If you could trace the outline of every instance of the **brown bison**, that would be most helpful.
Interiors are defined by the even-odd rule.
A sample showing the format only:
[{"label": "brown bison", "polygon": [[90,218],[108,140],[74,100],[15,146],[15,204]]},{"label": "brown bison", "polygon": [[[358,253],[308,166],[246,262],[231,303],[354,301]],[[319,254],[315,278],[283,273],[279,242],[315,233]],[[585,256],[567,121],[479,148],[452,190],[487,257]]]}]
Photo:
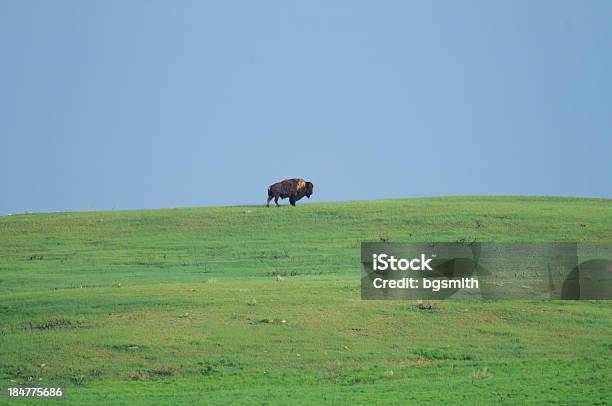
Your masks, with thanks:
[{"label": "brown bison", "polygon": [[310,197],[313,191],[313,184],[310,182],[306,182],[302,179],[297,178],[295,179],[287,179],[274,184],[269,187],[268,191],[267,208],[273,197],[277,207],[279,206],[278,201],[279,198],[283,199],[288,197],[292,206],[295,206],[295,203],[303,197],[311,198]]}]

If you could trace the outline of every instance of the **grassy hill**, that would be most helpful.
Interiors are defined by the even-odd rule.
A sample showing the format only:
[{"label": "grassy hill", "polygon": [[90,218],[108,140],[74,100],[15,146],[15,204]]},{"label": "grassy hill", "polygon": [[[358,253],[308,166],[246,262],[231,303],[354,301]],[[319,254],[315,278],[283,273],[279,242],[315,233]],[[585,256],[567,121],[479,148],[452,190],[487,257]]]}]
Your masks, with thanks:
[{"label": "grassy hill", "polygon": [[507,402],[546,402],[606,404],[612,396],[612,302],[562,301],[438,302],[432,311],[420,311],[411,302],[366,302],[360,300],[359,242],[368,240],[411,241],[560,241],[567,240],[612,241],[612,200],[541,197],[448,197],[436,198],[298,204],[297,208],[252,206],[16,215],[0,219],[0,384],[62,384],[68,386],[66,403],[169,403],[220,402],[293,403],[321,401],[370,402],[442,401],[478,403]]}]

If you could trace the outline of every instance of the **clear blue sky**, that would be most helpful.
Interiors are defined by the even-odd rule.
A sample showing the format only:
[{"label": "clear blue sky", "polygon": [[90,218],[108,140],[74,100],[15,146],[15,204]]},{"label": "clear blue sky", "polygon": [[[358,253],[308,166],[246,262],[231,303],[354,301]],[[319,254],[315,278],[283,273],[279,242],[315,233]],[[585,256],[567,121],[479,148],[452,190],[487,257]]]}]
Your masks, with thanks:
[{"label": "clear blue sky", "polygon": [[267,185],[287,177],[302,177],[315,183],[314,201],[465,194],[525,194],[612,197],[612,1],[289,1],[0,1],[0,146],[0,213],[265,203]]}]

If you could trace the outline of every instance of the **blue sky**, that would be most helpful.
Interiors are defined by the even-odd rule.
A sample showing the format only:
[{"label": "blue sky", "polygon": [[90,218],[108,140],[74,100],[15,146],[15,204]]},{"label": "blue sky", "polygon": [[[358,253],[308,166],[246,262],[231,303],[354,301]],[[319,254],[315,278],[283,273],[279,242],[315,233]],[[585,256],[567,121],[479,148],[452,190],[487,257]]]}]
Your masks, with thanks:
[{"label": "blue sky", "polygon": [[302,177],[315,183],[314,201],[467,194],[522,194],[608,197],[612,196],[612,2],[606,1],[274,1],[5,1],[0,1],[0,69],[1,213],[265,203],[267,185],[287,177]]}]

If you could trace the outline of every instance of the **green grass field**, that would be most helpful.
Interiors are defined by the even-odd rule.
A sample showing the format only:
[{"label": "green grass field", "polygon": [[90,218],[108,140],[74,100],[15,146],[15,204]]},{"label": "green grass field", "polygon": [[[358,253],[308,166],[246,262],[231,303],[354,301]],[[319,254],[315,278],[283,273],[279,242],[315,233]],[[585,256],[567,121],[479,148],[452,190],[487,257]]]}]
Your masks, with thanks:
[{"label": "green grass field", "polygon": [[612,301],[563,301],[437,302],[431,311],[418,310],[412,302],[360,301],[360,242],[385,239],[391,241],[612,241],[612,200],[544,197],[449,197],[329,203],[298,203],[296,208],[253,206],[17,215],[0,218],[0,385],[62,384],[68,388],[65,404],[119,404],[236,403],[275,404],[319,402],[373,403],[442,402],[470,404],[514,403],[608,404],[612,399]]}]

